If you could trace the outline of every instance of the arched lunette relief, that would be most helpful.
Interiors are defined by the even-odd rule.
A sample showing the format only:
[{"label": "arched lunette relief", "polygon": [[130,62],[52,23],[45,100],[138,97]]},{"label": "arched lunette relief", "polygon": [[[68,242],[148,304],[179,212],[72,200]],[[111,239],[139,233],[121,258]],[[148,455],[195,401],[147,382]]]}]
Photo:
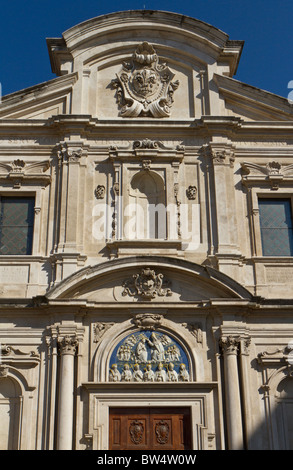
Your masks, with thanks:
[{"label": "arched lunette relief", "polygon": [[188,360],[185,352],[180,344],[170,335],[164,332],[149,330],[132,332],[117,344],[111,356],[110,362],[109,377],[109,382],[170,382],[189,381],[190,377]]}]

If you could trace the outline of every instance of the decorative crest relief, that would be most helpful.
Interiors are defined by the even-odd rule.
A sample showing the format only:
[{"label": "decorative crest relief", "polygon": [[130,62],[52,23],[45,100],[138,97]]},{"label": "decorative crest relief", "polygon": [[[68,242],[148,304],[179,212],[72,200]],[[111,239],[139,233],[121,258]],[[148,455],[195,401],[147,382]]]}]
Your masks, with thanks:
[{"label": "decorative crest relief", "polygon": [[173,95],[179,84],[178,80],[173,82],[174,75],[166,64],[159,64],[159,59],[152,45],[147,42],[142,42],[132,56],[132,62],[128,64],[124,63],[122,70],[112,82],[113,87],[117,88],[117,100],[121,108],[119,113],[123,117],[151,116],[157,118],[170,117],[170,109],[173,103]]},{"label": "decorative crest relief", "polygon": [[155,429],[157,440],[158,443],[161,444],[166,444],[168,441],[170,432],[170,428],[168,423],[166,422],[168,421],[161,420],[156,424]]},{"label": "decorative crest relief", "polygon": [[122,293],[123,296],[129,295],[130,296],[138,296],[145,300],[150,300],[158,296],[171,296],[172,294],[170,287],[170,281],[164,279],[164,275],[160,273],[156,275],[155,271],[149,268],[144,268],[146,269],[142,269],[140,273],[134,275],[129,279],[125,280],[123,284],[124,289]]},{"label": "decorative crest relief", "polygon": [[129,429],[130,437],[132,442],[137,445],[141,443],[143,439],[144,431],[144,426],[143,422],[138,420],[135,420],[131,422]]}]

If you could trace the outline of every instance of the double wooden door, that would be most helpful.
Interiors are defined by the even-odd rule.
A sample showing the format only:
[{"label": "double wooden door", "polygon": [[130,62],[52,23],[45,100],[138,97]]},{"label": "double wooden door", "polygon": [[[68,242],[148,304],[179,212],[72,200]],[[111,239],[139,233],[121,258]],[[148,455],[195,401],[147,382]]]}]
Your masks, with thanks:
[{"label": "double wooden door", "polygon": [[188,408],[176,408],[154,407],[152,408],[110,408],[109,413],[109,446],[110,450],[191,450],[191,434],[190,411]]}]

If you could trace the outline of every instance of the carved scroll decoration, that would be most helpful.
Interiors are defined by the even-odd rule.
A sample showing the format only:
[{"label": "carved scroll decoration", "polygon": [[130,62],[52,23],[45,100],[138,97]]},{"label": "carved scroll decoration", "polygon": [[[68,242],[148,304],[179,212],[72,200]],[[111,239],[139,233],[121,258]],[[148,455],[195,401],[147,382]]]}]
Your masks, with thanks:
[{"label": "carved scroll decoration", "polygon": [[160,444],[165,444],[167,443],[169,438],[170,428],[167,422],[163,420],[162,420],[158,422],[155,427],[155,430],[157,441]]},{"label": "carved scroll decoration", "polygon": [[160,273],[156,275],[155,271],[149,268],[141,269],[141,272],[132,276],[131,278],[124,281],[123,284],[124,289],[122,293],[123,296],[129,295],[130,296],[138,296],[145,300],[150,300],[158,296],[171,296],[172,294],[170,287],[170,281],[164,279],[164,275]]},{"label": "carved scroll decoration", "polygon": [[144,427],[143,422],[138,420],[134,420],[136,421],[132,421],[129,428],[130,437],[132,442],[136,445],[140,444],[141,443],[143,439]]}]

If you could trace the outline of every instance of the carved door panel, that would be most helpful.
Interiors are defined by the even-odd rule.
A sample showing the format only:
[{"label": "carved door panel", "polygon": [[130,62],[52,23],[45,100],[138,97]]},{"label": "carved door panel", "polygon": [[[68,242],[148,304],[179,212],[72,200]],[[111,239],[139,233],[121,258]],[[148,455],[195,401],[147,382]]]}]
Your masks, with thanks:
[{"label": "carved door panel", "polygon": [[109,440],[109,446],[110,450],[186,450],[191,449],[191,440],[190,413],[188,408],[137,408],[133,409],[113,408],[110,411],[110,418],[109,427],[110,431]]}]

